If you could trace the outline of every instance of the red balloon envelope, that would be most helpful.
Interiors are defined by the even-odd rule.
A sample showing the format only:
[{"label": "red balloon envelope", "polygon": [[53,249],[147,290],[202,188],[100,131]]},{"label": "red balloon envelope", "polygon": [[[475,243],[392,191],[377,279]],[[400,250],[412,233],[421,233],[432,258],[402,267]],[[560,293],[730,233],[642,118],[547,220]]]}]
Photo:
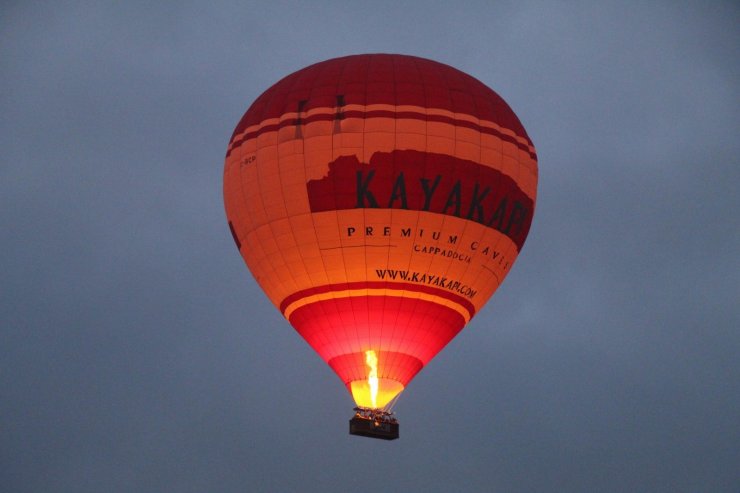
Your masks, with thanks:
[{"label": "red balloon envelope", "polygon": [[537,165],[535,149],[517,117],[501,97],[476,79],[447,65],[412,56],[373,54],[342,57],[318,63],[289,75],[265,91],[249,108],[235,129],[228,146],[224,176],[225,209],[233,237],[252,274],[275,306],[343,381],[361,409],[381,409],[394,399],[423,367],[464,327],[500,285],[518,256],[530,228],[536,199]]}]

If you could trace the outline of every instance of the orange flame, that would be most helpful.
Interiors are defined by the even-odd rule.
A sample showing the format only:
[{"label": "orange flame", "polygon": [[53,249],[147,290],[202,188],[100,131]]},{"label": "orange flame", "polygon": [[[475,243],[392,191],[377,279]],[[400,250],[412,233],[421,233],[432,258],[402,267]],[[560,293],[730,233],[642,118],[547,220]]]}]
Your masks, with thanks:
[{"label": "orange flame", "polygon": [[377,409],[377,397],[379,384],[378,379],[378,374],[377,370],[378,360],[377,356],[374,350],[368,350],[365,352],[366,358],[366,363],[370,369],[368,375],[368,383],[370,388],[372,407]]},{"label": "orange flame", "polygon": [[364,350],[367,378],[350,381],[348,387],[357,406],[364,408],[377,409],[381,409],[388,405],[398,394],[404,390],[404,386],[398,381],[385,377],[381,377],[381,373],[379,370],[379,360],[378,353],[374,350]]}]

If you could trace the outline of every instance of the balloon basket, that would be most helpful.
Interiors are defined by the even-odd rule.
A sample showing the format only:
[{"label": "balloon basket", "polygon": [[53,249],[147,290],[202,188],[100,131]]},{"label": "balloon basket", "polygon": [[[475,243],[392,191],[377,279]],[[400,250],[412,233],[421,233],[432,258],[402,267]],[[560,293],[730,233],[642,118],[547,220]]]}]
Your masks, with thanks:
[{"label": "balloon basket", "polygon": [[375,409],[361,408],[359,407],[354,409],[356,414],[349,420],[349,431],[350,435],[354,435],[387,440],[399,439],[399,423],[392,413]]}]

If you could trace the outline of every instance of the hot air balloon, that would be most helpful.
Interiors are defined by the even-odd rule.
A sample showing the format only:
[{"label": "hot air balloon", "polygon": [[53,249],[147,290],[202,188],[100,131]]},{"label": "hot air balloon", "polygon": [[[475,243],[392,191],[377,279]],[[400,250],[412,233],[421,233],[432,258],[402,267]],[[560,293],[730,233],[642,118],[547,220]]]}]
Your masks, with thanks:
[{"label": "hot air balloon", "polygon": [[416,374],[463,329],[493,294],[509,272],[527,237],[534,212],[538,171],[535,148],[516,115],[498,94],[476,79],[452,67],[426,59],[406,55],[366,54],[332,59],[308,66],[280,80],[255,100],[238,123],[228,144],[224,174],[224,196],[227,219],[234,241],[254,278],[280,312],[344,383],[357,406],[349,428],[353,434],[389,439],[398,438],[398,423],[391,411],[392,405]]}]

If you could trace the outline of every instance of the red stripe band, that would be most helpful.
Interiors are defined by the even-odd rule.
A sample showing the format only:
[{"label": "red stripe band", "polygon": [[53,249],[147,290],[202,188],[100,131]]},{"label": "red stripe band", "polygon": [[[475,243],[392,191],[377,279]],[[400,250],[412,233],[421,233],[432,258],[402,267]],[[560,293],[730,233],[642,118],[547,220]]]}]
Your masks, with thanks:
[{"label": "red stripe band", "polygon": [[[466,120],[457,119],[441,115],[429,115],[421,113],[408,111],[404,112],[396,112],[384,110],[365,111],[357,110],[349,110],[340,112],[341,118],[360,118],[364,119],[371,118],[413,119],[430,122],[447,123],[454,126],[468,128],[486,134],[498,137],[502,140],[515,144],[520,149],[528,153],[532,159],[537,160],[536,153],[531,151],[528,146],[520,142],[516,138],[489,127],[485,127]],[[233,150],[239,147],[246,141],[267,132],[276,131],[286,127],[324,121],[333,121],[338,118],[336,114],[319,114],[304,118],[294,118],[286,119],[276,124],[267,125],[257,130],[250,132],[231,142],[226,157],[230,155]]]},{"label": "red stripe band", "polygon": [[399,291],[401,290],[419,292],[436,296],[443,298],[458,304],[467,310],[471,320],[476,312],[475,306],[468,300],[460,296],[445,290],[429,286],[410,283],[396,282],[372,281],[355,282],[325,285],[306,289],[294,293],[285,298],[280,304],[280,311],[284,314],[287,308],[293,303],[301,299],[309,296],[337,291],[341,291],[359,289],[386,289]]}]

